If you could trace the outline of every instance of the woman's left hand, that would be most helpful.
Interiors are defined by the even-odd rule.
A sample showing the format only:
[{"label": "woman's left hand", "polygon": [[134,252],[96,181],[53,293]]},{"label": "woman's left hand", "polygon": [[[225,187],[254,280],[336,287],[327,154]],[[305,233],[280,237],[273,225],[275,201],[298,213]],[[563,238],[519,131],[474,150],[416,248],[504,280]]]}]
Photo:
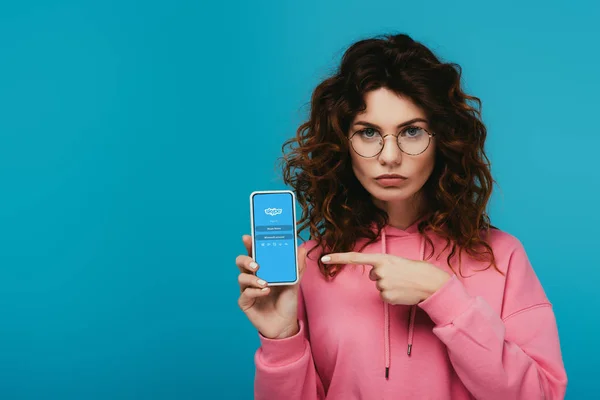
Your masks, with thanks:
[{"label": "woman's left hand", "polygon": [[425,261],[417,261],[387,254],[366,254],[354,252],[346,253],[332,253],[321,258],[325,264],[364,264],[373,266],[369,274],[369,278],[374,281],[382,299],[388,303],[402,305],[414,305],[428,298],[446,283],[451,277],[448,273]]}]

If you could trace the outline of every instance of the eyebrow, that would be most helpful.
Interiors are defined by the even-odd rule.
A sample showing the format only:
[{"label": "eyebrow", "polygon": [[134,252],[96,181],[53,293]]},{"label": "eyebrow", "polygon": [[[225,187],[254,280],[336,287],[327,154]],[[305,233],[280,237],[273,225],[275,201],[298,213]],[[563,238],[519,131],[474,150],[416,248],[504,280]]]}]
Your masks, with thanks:
[{"label": "eyebrow", "polygon": [[[427,123],[429,122],[425,119],[421,118],[416,118],[409,120],[397,125],[397,128],[399,128],[412,124],[416,122],[422,122]],[[364,121],[359,121],[354,122],[354,125],[360,125],[380,130],[382,130],[383,129],[375,124]]]}]

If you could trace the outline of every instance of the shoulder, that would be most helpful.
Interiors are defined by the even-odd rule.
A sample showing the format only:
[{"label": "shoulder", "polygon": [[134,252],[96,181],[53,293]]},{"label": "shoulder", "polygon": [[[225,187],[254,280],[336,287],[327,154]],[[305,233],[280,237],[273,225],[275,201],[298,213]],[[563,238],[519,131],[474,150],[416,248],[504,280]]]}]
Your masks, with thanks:
[{"label": "shoulder", "polygon": [[[496,266],[502,273],[507,273],[515,258],[522,258],[525,254],[524,246],[520,239],[511,233],[496,228],[492,228],[487,231],[482,230],[480,237],[490,247],[493,254]],[[471,254],[466,254],[463,252],[462,266],[470,270],[478,271],[490,268],[489,258],[479,259]],[[445,248],[445,241],[435,235],[434,243],[436,247],[440,245],[440,254],[449,254],[451,248]],[[477,248],[477,252],[488,251],[484,248]]]},{"label": "shoulder", "polygon": [[316,240],[312,239],[304,242],[297,247],[300,249],[305,249],[307,250],[307,254],[310,253],[310,257],[311,259],[317,257],[322,253],[322,249],[318,245]]},{"label": "shoulder", "polygon": [[524,245],[521,240],[511,233],[494,228],[490,230],[486,240],[492,249],[497,264],[500,270],[504,272],[510,272],[515,273],[514,269],[521,269],[521,273],[525,272],[524,270],[532,270]]},{"label": "shoulder", "polygon": [[489,242],[493,249],[497,264],[499,269],[505,273],[504,296],[502,312],[502,317],[505,319],[526,308],[541,305],[551,305],[547,297],[544,289],[533,266],[522,242],[515,236],[499,230],[494,230],[490,232]]},{"label": "shoulder", "polygon": [[326,281],[319,267],[319,259],[324,254],[321,246],[319,246],[316,240],[307,240],[298,246],[299,249],[306,249],[305,268],[301,282],[301,287],[305,290],[307,286],[312,289],[307,291],[309,295],[313,293],[313,289],[318,286],[318,283]]},{"label": "shoulder", "polygon": [[297,248],[306,250],[306,263],[307,271],[314,268],[318,268],[318,262],[319,258],[323,255],[323,250],[321,246],[319,246],[316,240],[311,239],[304,242]]},{"label": "shoulder", "polygon": [[487,234],[487,237],[484,237],[496,255],[499,256],[503,254],[509,254],[515,251],[523,249],[523,245],[520,239],[514,235],[510,233],[496,228],[491,228]]}]

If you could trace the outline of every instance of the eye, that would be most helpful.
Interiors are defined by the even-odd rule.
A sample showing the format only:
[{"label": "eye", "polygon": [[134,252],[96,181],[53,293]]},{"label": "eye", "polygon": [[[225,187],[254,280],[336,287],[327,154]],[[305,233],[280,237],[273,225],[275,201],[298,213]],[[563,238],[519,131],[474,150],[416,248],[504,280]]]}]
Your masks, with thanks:
[{"label": "eye", "polygon": [[420,127],[415,126],[411,126],[407,128],[402,132],[402,136],[407,138],[412,139],[418,138],[426,134],[424,129]]},{"label": "eye", "polygon": [[367,139],[371,139],[375,138],[378,134],[378,132],[372,128],[366,128],[358,132],[362,135],[361,136]]}]

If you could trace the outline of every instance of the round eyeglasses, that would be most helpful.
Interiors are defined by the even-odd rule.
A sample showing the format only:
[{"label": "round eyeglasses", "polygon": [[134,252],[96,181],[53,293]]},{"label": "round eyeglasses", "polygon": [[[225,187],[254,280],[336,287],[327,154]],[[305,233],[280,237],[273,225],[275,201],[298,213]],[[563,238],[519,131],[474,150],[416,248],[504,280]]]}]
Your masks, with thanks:
[{"label": "round eyeglasses", "polygon": [[[409,155],[419,155],[426,151],[430,144],[432,137],[436,135],[428,131],[424,128],[416,126],[410,126],[403,129],[396,137],[398,146],[401,151]],[[349,140],[352,147],[357,154],[366,158],[370,158],[378,156],[382,151],[384,147],[384,138],[389,135],[382,136],[378,131],[373,128],[366,128],[353,133]]]}]

